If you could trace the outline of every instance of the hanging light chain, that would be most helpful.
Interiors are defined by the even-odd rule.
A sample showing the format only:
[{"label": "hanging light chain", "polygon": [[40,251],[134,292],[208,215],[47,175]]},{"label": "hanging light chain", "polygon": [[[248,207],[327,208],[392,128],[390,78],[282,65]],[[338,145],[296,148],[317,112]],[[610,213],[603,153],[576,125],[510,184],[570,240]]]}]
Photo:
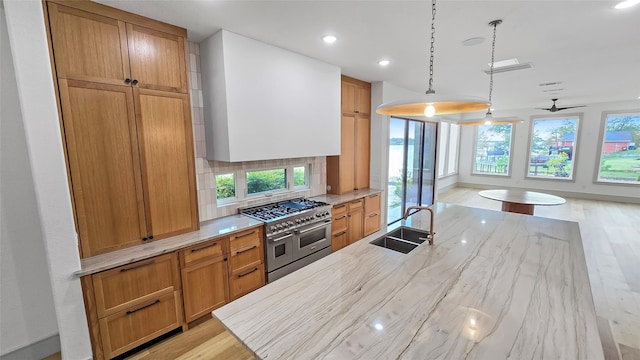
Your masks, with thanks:
[{"label": "hanging light chain", "polygon": [[494,63],[495,48],[496,38],[496,33],[497,25],[501,23],[503,21],[499,20],[495,20],[489,23],[489,24],[493,26],[493,36],[491,56],[490,70],[490,74],[489,97],[489,102],[490,106],[488,110],[488,114],[491,114],[492,98],[493,83]]},{"label": "hanging light chain", "polygon": [[432,12],[431,35],[430,52],[429,75],[429,87],[425,94],[432,94],[436,92],[433,89],[433,71],[434,53],[435,31],[435,27],[436,5],[436,0],[432,0]]}]

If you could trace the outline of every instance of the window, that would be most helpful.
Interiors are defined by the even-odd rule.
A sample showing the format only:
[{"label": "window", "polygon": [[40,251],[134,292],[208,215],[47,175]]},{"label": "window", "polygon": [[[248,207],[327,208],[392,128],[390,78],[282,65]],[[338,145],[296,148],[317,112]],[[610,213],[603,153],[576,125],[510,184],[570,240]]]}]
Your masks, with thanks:
[{"label": "window", "polygon": [[597,181],[602,182],[636,184],[640,184],[640,151],[637,146],[640,145],[640,113],[603,113],[605,118],[601,133],[600,161],[598,166]]},{"label": "window", "polygon": [[406,208],[412,205],[433,205],[435,171],[434,167],[435,161],[435,144],[436,124],[402,119],[391,117],[390,122],[390,127],[388,187],[388,201],[387,222],[391,223],[400,220]]},{"label": "window", "polygon": [[567,117],[541,118],[533,118],[530,135],[530,149],[528,159],[529,164],[527,174],[528,177],[538,178],[568,180],[573,180],[575,167],[575,151],[578,139],[579,121],[579,116],[569,116]]},{"label": "window", "polygon": [[456,124],[450,124],[449,129],[449,143],[447,157],[448,157],[446,174],[451,175],[457,173],[458,159],[459,131],[460,126]]},{"label": "window", "polygon": [[247,187],[247,193],[248,195],[272,191],[282,190],[286,189],[286,169],[273,169],[271,170],[265,170],[248,172],[246,173]]},{"label": "window", "polygon": [[445,170],[447,162],[447,153],[449,134],[449,123],[441,122],[440,125],[440,132],[438,142],[439,140],[438,171],[438,177],[445,177]]},{"label": "window", "polygon": [[294,167],[293,169],[294,181],[293,179],[294,185],[294,187],[308,187],[308,183],[306,175],[306,167],[304,166],[300,166],[298,167]]},{"label": "window", "polygon": [[510,174],[510,157],[512,146],[513,124],[495,124],[493,125],[482,125],[476,127],[474,163],[472,170],[472,174],[498,175],[507,176]]},{"label": "window", "polygon": [[216,186],[216,196],[217,200],[224,200],[236,198],[236,194],[235,190],[236,188],[235,181],[235,177],[233,173],[231,174],[221,174],[215,176]]}]

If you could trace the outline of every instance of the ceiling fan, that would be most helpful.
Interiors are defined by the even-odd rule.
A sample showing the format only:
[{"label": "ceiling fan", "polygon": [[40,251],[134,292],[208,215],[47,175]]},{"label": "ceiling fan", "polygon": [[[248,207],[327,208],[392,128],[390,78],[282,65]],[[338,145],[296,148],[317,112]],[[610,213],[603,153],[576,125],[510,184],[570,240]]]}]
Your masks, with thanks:
[{"label": "ceiling fan", "polygon": [[563,110],[572,108],[585,107],[585,105],[575,106],[561,107],[557,107],[556,105],[556,101],[559,99],[555,98],[557,99],[550,99],[553,101],[553,105],[549,108],[539,108],[537,109],[546,110],[550,112],[555,112]]}]

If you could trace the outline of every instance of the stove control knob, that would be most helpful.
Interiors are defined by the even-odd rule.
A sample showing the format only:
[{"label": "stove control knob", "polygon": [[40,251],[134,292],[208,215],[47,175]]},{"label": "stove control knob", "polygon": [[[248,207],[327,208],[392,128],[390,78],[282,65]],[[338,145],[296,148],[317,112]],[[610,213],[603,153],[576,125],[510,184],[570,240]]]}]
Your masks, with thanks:
[{"label": "stove control knob", "polygon": [[326,211],[325,214],[325,216],[329,216],[332,214],[328,211]]},{"label": "stove control knob", "polygon": [[298,224],[299,224],[303,221],[299,218],[294,221]]},{"label": "stove control knob", "polygon": [[282,224],[277,224],[276,226],[278,230],[282,229],[283,228]]},{"label": "stove control knob", "polygon": [[270,232],[274,232],[276,231],[276,227],[274,226],[270,226],[269,230]]},{"label": "stove control knob", "polygon": [[288,221],[287,224],[289,226],[294,226],[294,222],[292,221]]}]

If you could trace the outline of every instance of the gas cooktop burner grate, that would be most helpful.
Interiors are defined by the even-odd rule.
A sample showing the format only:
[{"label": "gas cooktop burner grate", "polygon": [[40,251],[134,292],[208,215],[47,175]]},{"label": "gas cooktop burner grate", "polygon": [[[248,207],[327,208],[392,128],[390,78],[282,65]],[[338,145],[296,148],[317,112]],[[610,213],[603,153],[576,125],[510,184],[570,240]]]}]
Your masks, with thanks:
[{"label": "gas cooktop burner grate", "polygon": [[328,204],[323,202],[301,198],[290,200],[243,209],[239,212],[243,214],[254,217],[258,219],[266,221],[283,218],[303,211],[323,206],[327,206]]}]

